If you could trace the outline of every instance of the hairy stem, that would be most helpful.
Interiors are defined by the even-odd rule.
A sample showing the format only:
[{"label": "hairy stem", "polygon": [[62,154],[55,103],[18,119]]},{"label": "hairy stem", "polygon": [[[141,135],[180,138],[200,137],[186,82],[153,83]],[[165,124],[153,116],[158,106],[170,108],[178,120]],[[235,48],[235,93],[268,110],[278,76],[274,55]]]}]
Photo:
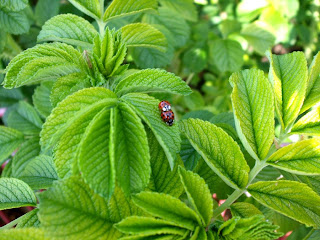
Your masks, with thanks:
[{"label": "hairy stem", "polygon": [[103,37],[105,33],[105,28],[106,24],[103,20],[104,10],[104,0],[101,0],[99,1],[100,3],[101,19],[97,20],[97,24],[98,22],[100,36]]}]

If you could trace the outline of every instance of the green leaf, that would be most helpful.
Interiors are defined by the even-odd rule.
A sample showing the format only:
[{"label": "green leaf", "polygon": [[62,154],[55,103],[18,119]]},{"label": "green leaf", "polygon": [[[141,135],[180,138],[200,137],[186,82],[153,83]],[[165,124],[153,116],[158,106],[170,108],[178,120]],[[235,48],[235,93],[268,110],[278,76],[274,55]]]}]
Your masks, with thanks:
[{"label": "green leaf", "polygon": [[39,0],[35,8],[35,18],[38,25],[41,26],[48,20],[57,15],[58,15],[59,12],[60,2],[59,0]]},{"label": "green leaf", "polygon": [[320,107],[318,107],[311,111],[301,118],[299,120],[293,127],[291,133],[294,134],[294,133],[299,134],[314,135],[319,136],[320,134]]},{"label": "green leaf", "polygon": [[52,18],[45,23],[37,38],[37,42],[52,41],[57,41],[62,42],[73,45],[91,49],[92,48],[93,40],[98,34],[98,33],[95,29],[88,21],[81,17],[71,14],[62,14]]},{"label": "green leaf", "polygon": [[132,92],[168,92],[178,94],[187,95],[192,92],[188,85],[179,77],[175,76],[175,75],[164,70],[156,69],[145,69],[147,70],[142,70],[134,73],[126,77],[120,81],[115,90],[118,96],[124,95],[124,94]]},{"label": "green leaf", "polygon": [[19,178],[20,179],[27,183],[32,189],[46,189],[50,187],[52,185],[53,181],[57,180],[58,178],[56,171],[54,167],[53,160],[51,157],[45,155],[41,155],[34,158],[27,163],[24,169],[20,175]]},{"label": "green leaf", "polygon": [[310,175],[320,175],[320,140],[315,138],[310,139],[291,144],[278,150],[268,158],[267,163],[275,167],[295,174]]},{"label": "green leaf", "polygon": [[[185,168],[188,170],[193,170],[201,157],[199,153],[195,150],[186,137],[182,136],[181,146],[180,155],[182,160],[183,160]],[[183,117],[182,119],[184,119]]]},{"label": "green leaf", "polygon": [[189,21],[196,22],[198,19],[198,15],[197,11],[196,6],[193,2],[193,0],[160,0],[161,5],[176,12],[177,13],[182,17]]},{"label": "green leaf", "polygon": [[5,8],[6,10],[16,12],[22,10],[28,6],[28,0],[0,0],[0,8]]},{"label": "green leaf", "polygon": [[38,135],[41,129],[43,123],[39,116],[37,112],[31,105],[24,101],[20,101],[17,108],[10,112],[8,116],[7,123],[9,127],[14,128],[22,132],[27,135]]},{"label": "green leaf", "polygon": [[40,222],[37,215],[39,210],[40,209],[33,209],[33,210],[29,212],[24,214],[19,222],[16,226],[16,228],[25,228],[34,227],[38,227],[40,226]]},{"label": "green leaf", "polygon": [[14,228],[16,229],[7,229],[1,230],[0,240],[9,240],[7,239],[14,240],[31,240],[29,239],[38,240],[50,240],[50,238],[45,237],[45,232],[43,229],[37,228],[24,228],[20,229]]},{"label": "green leaf", "polygon": [[[211,169],[230,186],[236,189],[243,188],[245,187],[248,181],[248,177],[249,167],[246,162],[240,148],[232,138],[220,128],[219,128],[212,124],[198,119],[190,119],[181,121],[179,125],[181,133],[183,133],[189,140],[192,145],[203,158]],[[222,148],[219,146],[225,146]]]},{"label": "green leaf", "polygon": [[122,17],[147,11],[156,9],[157,7],[157,1],[155,0],[139,0],[138,2],[134,0],[129,0],[125,1],[119,0],[113,0],[105,12],[103,18],[104,21],[108,21],[115,18]]},{"label": "green leaf", "polygon": [[13,34],[20,34],[25,33],[29,31],[30,25],[28,21],[28,19],[24,11],[17,12],[9,11],[8,10],[4,8],[0,8],[0,26],[2,30]]},{"label": "green leaf", "polygon": [[258,160],[258,159],[263,160],[267,155],[274,139],[274,99],[272,87],[265,76],[263,71],[255,69],[245,70],[235,73],[231,76],[229,81],[233,87],[233,91],[231,95],[237,132],[244,146],[251,156]]},{"label": "green leaf", "polygon": [[91,1],[83,0],[70,0],[68,1],[81,11],[87,15],[97,20],[101,19],[102,17],[101,9],[99,0],[89,0]]},{"label": "green leaf", "polygon": [[305,97],[305,93],[307,86],[307,80],[308,76],[307,63],[303,52],[293,52],[293,53],[282,55],[269,55],[270,66],[269,75],[269,79],[273,85],[275,93],[275,104],[276,112],[283,129],[290,128],[291,124],[295,121],[298,116],[303,103]]},{"label": "green leaf", "polygon": [[115,168],[113,159],[109,156],[111,140],[110,131],[110,111],[106,109],[103,109],[94,117],[87,128],[79,147],[79,156],[78,158],[79,168],[85,181],[95,192],[107,199],[110,199],[115,187]]},{"label": "green leaf", "polygon": [[167,125],[162,121],[158,107],[160,101],[156,99],[145,94],[137,93],[131,93],[126,95],[121,98],[126,102],[135,110],[138,115],[149,127],[152,131],[165,152],[169,162],[171,169],[174,169],[175,161],[180,150],[180,136],[178,128],[175,124],[172,126]]},{"label": "green leaf", "polygon": [[50,237],[55,238],[82,239],[117,239],[120,234],[111,226],[115,223],[111,219],[107,201],[103,198],[96,194],[81,180],[75,177],[72,177],[64,181],[54,183],[53,187],[39,194],[39,214],[38,214],[42,227]]},{"label": "green leaf", "polygon": [[305,184],[297,182],[284,180],[280,181],[258,182],[253,184],[248,187],[248,192],[258,201],[262,204],[293,219],[298,221],[308,226],[319,227],[320,221],[320,197],[310,188]]},{"label": "green leaf", "polygon": [[41,116],[45,118],[50,115],[51,112],[53,107],[50,101],[50,96],[53,85],[53,82],[42,82],[41,85],[36,88],[32,97],[34,106]]},{"label": "green leaf", "polygon": [[207,54],[205,50],[200,48],[191,48],[190,50],[186,51],[184,55],[182,60],[184,65],[192,72],[198,73],[202,71],[206,66],[207,62]]},{"label": "green leaf", "polygon": [[1,163],[22,143],[24,139],[24,135],[21,132],[14,129],[2,126],[0,126],[0,163]]},{"label": "green leaf", "polygon": [[108,89],[101,87],[94,88],[89,88],[81,90],[69,96],[62,101],[58,105],[52,112],[46,121],[41,132],[41,140],[42,146],[46,146],[56,142],[58,138],[62,135],[67,127],[73,124],[74,120],[81,115],[85,116],[86,112],[94,111],[97,113],[105,107],[110,107],[116,104],[117,100],[116,95]]},{"label": "green leaf", "polygon": [[13,105],[19,101],[23,99],[24,96],[23,95],[20,89],[13,89],[7,90],[9,89],[0,88],[0,107],[8,107],[12,105]]},{"label": "green leaf", "polygon": [[166,194],[161,193],[149,192],[141,192],[133,197],[133,202],[145,211],[154,216],[159,217],[172,222],[179,226],[190,230],[194,230],[196,224],[200,222],[199,216],[191,209],[189,208],[182,202],[178,199]]},{"label": "green leaf", "polygon": [[149,24],[143,23],[133,23],[125,26],[121,28],[121,32],[122,40],[126,43],[127,47],[141,47],[154,48],[164,52],[166,49],[167,45],[167,41],[163,33],[154,27]]},{"label": "green leaf", "polygon": [[116,167],[117,179],[125,194],[130,195],[130,194],[139,192],[145,189],[148,185],[151,171],[150,166],[150,157],[147,136],[142,123],[139,117],[130,106],[125,103],[120,102],[117,107],[113,111],[111,125],[112,132],[110,144],[110,156]]},{"label": "green leaf", "polygon": [[37,202],[36,198],[32,190],[27,184],[20,180],[15,178],[0,178],[0,210],[13,208],[17,208],[25,206],[36,206]]},{"label": "green leaf", "polygon": [[6,69],[7,74],[6,74],[4,82],[4,87],[8,88],[19,87],[28,84],[35,84],[44,81],[51,81],[55,80],[59,77],[67,75],[75,72],[88,71],[88,66],[80,52],[73,48],[73,47],[63,43],[51,43],[49,44],[45,44],[37,45],[24,51],[18,55],[11,61]]},{"label": "green leaf", "polygon": [[208,187],[205,182],[200,176],[193,172],[184,170],[183,168],[179,167],[179,174],[184,187],[188,197],[189,202],[192,207],[195,211],[200,217],[202,221],[202,226],[206,227],[209,224],[213,214],[213,200]]},{"label": "green leaf", "polygon": [[232,213],[232,215],[233,217],[238,216],[242,218],[245,218],[250,217],[256,215],[262,215],[262,212],[252,204],[245,202],[235,202],[237,203],[233,203],[230,208]]},{"label": "green leaf", "polygon": [[227,39],[219,39],[209,43],[209,61],[215,64],[219,70],[220,72],[224,72],[228,71],[232,72],[237,71],[240,69],[243,64],[243,58],[244,52],[240,44],[237,42],[233,40]]},{"label": "green leaf", "polygon": [[1,177],[12,177],[12,160],[9,160],[5,166],[1,173]]}]

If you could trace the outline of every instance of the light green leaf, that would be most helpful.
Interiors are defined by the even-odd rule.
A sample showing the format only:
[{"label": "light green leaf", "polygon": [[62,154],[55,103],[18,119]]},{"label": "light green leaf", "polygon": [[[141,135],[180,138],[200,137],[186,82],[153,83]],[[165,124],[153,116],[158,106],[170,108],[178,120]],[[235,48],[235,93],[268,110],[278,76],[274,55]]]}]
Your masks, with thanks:
[{"label": "light green leaf", "polygon": [[28,6],[28,0],[0,0],[0,8],[5,8],[6,10],[16,12],[22,10]]},{"label": "light green leaf", "polygon": [[297,121],[293,127],[291,133],[293,134],[295,133],[299,134],[314,135],[319,136],[320,134],[320,106],[316,108],[308,113]]},{"label": "light green leaf", "polygon": [[20,89],[8,89],[0,88],[0,107],[8,107],[15,104],[19,101],[23,99],[24,97]]},{"label": "light green leaf", "polygon": [[7,229],[1,230],[0,239],[1,240],[9,240],[7,239],[14,240],[31,240],[29,239],[38,240],[50,240],[50,238],[45,237],[45,232],[43,229],[37,228],[25,228],[19,229],[15,228],[17,229]]},{"label": "light green leaf", "polygon": [[161,5],[169,9],[173,10],[177,13],[182,17],[189,21],[196,22],[198,19],[198,15],[197,11],[196,6],[193,2],[193,0],[160,0]]},{"label": "light green leaf", "polygon": [[130,194],[139,192],[145,189],[148,185],[151,171],[150,166],[150,157],[147,136],[142,123],[139,117],[130,106],[129,107],[126,103],[120,102],[116,108],[112,111],[111,131],[112,133],[110,143],[110,153],[111,161],[115,163],[118,182],[125,194],[130,195]]},{"label": "light green leaf", "polygon": [[145,211],[154,216],[159,217],[172,222],[181,227],[186,229],[193,230],[197,224],[201,222],[199,218],[195,212],[182,202],[178,199],[166,194],[161,193],[149,192],[141,192],[133,197],[133,202]]},{"label": "light green leaf", "polygon": [[[210,168],[230,186],[236,189],[243,188],[245,187],[248,181],[248,177],[249,167],[246,162],[240,148],[232,138],[220,128],[208,122],[203,121],[199,119],[189,119],[181,121],[179,125],[181,133],[182,133],[188,138],[190,142],[197,151],[204,159]],[[221,146],[225,146],[222,149]]]},{"label": "light green leaf", "polygon": [[1,163],[22,143],[24,139],[24,135],[21,132],[14,129],[2,126],[0,126],[0,163]]},{"label": "light green leaf", "polygon": [[168,126],[162,121],[158,107],[160,101],[156,99],[145,94],[137,93],[131,93],[126,95],[120,98],[127,102],[129,106],[132,106],[138,115],[149,127],[153,132],[159,143],[164,150],[168,159],[171,169],[174,169],[175,161],[180,150],[180,136],[178,128],[176,124],[172,126]]},{"label": "light green leaf", "polygon": [[38,114],[36,110],[31,105],[24,101],[20,101],[18,107],[9,113],[7,121],[8,126],[12,128],[14,128],[22,132],[27,135],[38,135],[41,129],[43,123]]},{"label": "light green leaf", "polygon": [[194,210],[200,217],[202,221],[202,226],[206,227],[209,224],[213,214],[213,200],[208,187],[204,180],[198,175],[189,171],[184,170],[183,168],[179,167],[179,174],[184,187],[188,197],[189,202]]},{"label": "light green leaf", "polygon": [[314,138],[295,143],[284,147],[278,150],[273,154],[268,159],[267,163],[275,167],[295,174],[310,175],[320,175],[320,139]]},{"label": "light green leaf", "polygon": [[248,42],[254,49],[258,54],[263,55],[264,55],[266,50],[270,49],[273,45],[275,41],[275,37],[272,33],[258,25],[257,23],[252,23],[248,25],[241,31],[241,34]]},{"label": "light green leaf", "polygon": [[163,33],[154,27],[149,24],[143,23],[133,23],[125,26],[121,28],[121,32],[122,40],[126,43],[127,47],[141,47],[154,48],[164,52],[166,49],[167,45],[167,41]]},{"label": "light green leaf", "polygon": [[178,94],[187,95],[192,92],[188,85],[181,78],[176,76],[172,73],[170,73],[164,70],[156,69],[145,69],[147,70],[142,70],[134,73],[126,77],[120,81],[115,90],[115,92],[120,96],[132,92],[168,92]]},{"label": "light green leaf", "polygon": [[275,104],[276,112],[283,129],[290,128],[291,124],[295,121],[298,116],[303,103],[305,97],[305,93],[307,86],[307,80],[308,76],[307,63],[303,52],[293,52],[293,53],[282,55],[269,55],[270,66],[269,75],[269,79],[273,85],[275,93]]},{"label": "light green leaf", "polygon": [[232,215],[233,217],[238,216],[242,218],[245,218],[250,217],[256,215],[263,215],[261,211],[252,204],[245,202],[235,202],[237,203],[233,203],[230,208],[232,213]]},{"label": "light green leaf", "polygon": [[102,18],[101,8],[100,5],[100,1],[98,0],[89,0],[91,1],[85,0],[70,0],[68,1],[81,11],[87,15],[97,20]]},{"label": "light green leaf", "polygon": [[219,71],[224,72],[228,71],[232,72],[237,71],[240,69],[243,64],[243,58],[244,52],[240,44],[237,42],[233,40],[227,39],[219,39],[209,43],[211,44],[208,46],[210,47],[209,52],[209,61],[214,64],[218,67]]},{"label": "light green leaf", "polygon": [[113,0],[105,12],[103,18],[104,21],[108,21],[115,18],[120,17],[126,16],[143,12],[153,10],[157,8],[157,1],[155,0],[139,0],[138,2],[134,0],[129,0],[125,1],[121,0]]},{"label": "light green leaf", "polygon": [[111,140],[112,138],[110,132],[110,110],[104,109],[97,114],[90,123],[86,130],[80,143],[79,150],[78,164],[83,178],[94,191],[105,198],[109,200],[115,188],[115,168],[113,159],[109,156],[110,148]]},{"label": "light green leaf", "polygon": [[86,62],[79,51],[78,51],[71,46],[63,43],[51,43],[49,44],[45,44],[37,45],[24,51],[18,55],[11,61],[6,69],[7,74],[6,74],[4,82],[4,87],[8,88],[19,87],[28,84],[33,84],[38,83],[41,81],[50,81],[55,80],[59,77],[67,75],[71,73],[85,71],[83,72],[89,71],[88,66]]},{"label": "light green leaf", "polygon": [[257,18],[264,8],[268,6],[269,2],[265,0],[259,1],[258,2],[255,0],[244,0],[237,4],[236,14],[237,12],[237,17],[243,22],[250,22],[256,18]]},{"label": "light green leaf", "polygon": [[29,212],[24,214],[19,222],[16,226],[16,228],[25,228],[34,227],[38,227],[40,226],[40,222],[38,218],[37,214],[39,210],[39,209],[36,208]]},{"label": "light green leaf", "polygon": [[51,157],[45,155],[41,155],[39,156],[34,158],[27,163],[22,173],[20,174],[19,179],[23,180],[25,182],[33,189],[46,189],[50,187],[52,185],[53,181],[57,180],[58,178],[56,171],[54,167],[53,160]]},{"label": "light green leaf", "polygon": [[39,219],[41,223],[41,227],[45,230],[48,235],[55,238],[82,239],[117,239],[121,235],[113,227],[114,222],[110,219],[110,213],[108,209],[108,204],[106,200],[93,192],[83,181],[76,177],[72,177],[66,180],[54,183],[53,187],[39,194]]},{"label": "light green leaf", "polygon": [[320,225],[320,198],[314,191],[305,184],[293,181],[282,180],[280,181],[258,182],[253,184],[248,187],[248,192],[258,201],[262,204],[293,219],[298,221],[308,226],[319,227]]},{"label": "light green leaf", "polygon": [[17,12],[9,11],[8,10],[4,8],[0,8],[0,25],[1,29],[7,32],[14,34],[20,34],[25,33],[29,31],[30,25],[27,17],[24,11]]},{"label": "light green leaf", "polygon": [[73,45],[91,49],[92,48],[93,40],[98,34],[98,33],[95,29],[88,21],[81,17],[71,14],[62,14],[52,18],[45,23],[37,38],[37,42],[52,41],[57,41],[62,42]]},{"label": "light green leaf", "polygon": [[27,184],[20,180],[15,178],[0,178],[0,210],[13,208],[17,208],[25,206],[36,206],[37,202],[36,198],[32,190]]},{"label": "light green leaf", "polygon": [[50,115],[51,112],[53,107],[50,101],[50,96],[53,85],[53,82],[42,82],[41,85],[36,88],[32,97],[33,101],[33,103],[36,109],[41,115],[41,116],[45,118]]},{"label": "light green leaf", "polygon": [[274,138],[274,99],[272,87],[268,80],[264,75],[263,71],[255,69],[245,70],[235,73],[231,76],[229,81],[233,87],[233,91],[231,95],[237,132],[244,146],[251,156],[258,160],[258,159],[262,160],[266,157],[273,142]]},{"label": "light green leaf", "polygon": [[48,20],[57,15],[58,15],[59,11],[60,1],[58,0],[39,0],[35,8],[35,18],[38,25],[41,26]]},{"label": "light green leaf", "polygon": [[104,107],[115,105],[117,101],[116,95],[108,89],[101,87],[94,88],[89,88],[81,90],[77,92],[72,95],[70,95],[61,102],[58,105],[52,112],[46,121],[41,132],[41,142],[44,147],[48,145],[56,142],[58,137],[60,137],[67,127],[71,125],[76,118],[86,112],[95,110],[97,114]]}]

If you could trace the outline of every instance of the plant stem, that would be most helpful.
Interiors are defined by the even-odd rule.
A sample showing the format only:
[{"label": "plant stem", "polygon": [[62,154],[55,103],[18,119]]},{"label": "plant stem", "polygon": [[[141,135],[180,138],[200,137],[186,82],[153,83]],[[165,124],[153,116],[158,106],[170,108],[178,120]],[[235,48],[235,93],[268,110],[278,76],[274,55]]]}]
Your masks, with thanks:
[{"label": "plant stem", "polygon": [[225,202],[216,209],[213,212],[213,219],[217,218],[225,209],[229,208],[229,206],[243,194],[244,190],[238,189],[237,189],[229,196]]},{"label": "plant stem", "polygon": [[314,233],[315,229],[311,229],[308,233],[303,239],[304,240],[308,240],[309,237]]},{"label": "plant stem", "polygon": [[18,224],[21,220],[23,216],[22,214],[22,216],[16,219],[1,227],[0,228],[1,229],[6,229],[11,228]]},{"label": "plant stem", "polygon": [[188,77],[186,81],[186,83],[188,86],[191,81],[195,73],[191,73]]},{"label": "plant stem", "polygon": [[99,32],[102,38],[104,36],[105,32],[105,28],[106,24],[103,20],[104,10],[104,0],[100,0],[100,2],[99,0],[100,4],[101,18],[99,19],[97,19],[97,21],[99,28]]}]

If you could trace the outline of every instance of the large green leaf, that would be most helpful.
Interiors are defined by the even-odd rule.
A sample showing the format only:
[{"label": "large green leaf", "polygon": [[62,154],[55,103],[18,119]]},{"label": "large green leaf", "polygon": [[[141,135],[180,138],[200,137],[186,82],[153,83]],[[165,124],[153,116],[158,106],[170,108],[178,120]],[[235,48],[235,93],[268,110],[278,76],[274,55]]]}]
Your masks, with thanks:
[{"label": "large green leaf", "polygon": [[50,115],[50,114],[52,110],[52,105],[50,100],[50,96],[53,85],[53,82],[42,82],[41,85],[36,88],[32,97],[33,101],[33,103],[37,111],[45,118]]},{"label": "large green leaf", "polygon": [[275,94],[275,106],[276,112],[283,129],[290,128],[291,126],[298,116],[304,100],[307,86],[308,71],[307,67],[307,63],[303,52],[293,52],[293,53],[282,55],[272,55],[268,56],[270,61],[269,79],[272,83],[274,88]]},{"label": "large green leaf", "polygon": [[15,178],[0,178],[0,210],[6,209],[15,208],[26,206],[36,206],[37,202],[36,198],[32,190],[27,184],[20,180]]},{"label": "large green leaf", "polygon": [[114,222],[111,218],[109,209],[108,208],[108,202],[103,198],[96,194],[80,179],[76,177],[72,177],[66,180],[54,183],[53,187],[50,188],[39,195],[39,213],[38,215],[42,226],[45,230],[47,235],[53,238],[84,239],[118,239],[120,234],[113,227]]},{"label": "large green leaf", "polygon": [[224,72],[229,71],[231,72],[238,71],[241,67],[243,63],[243,58],[244,52],[240,44],[237,42],[233,40],[227,39],[220,39],[210,42],[209,47],[210,47],[209,54],[209,59],[210,63],[213,63],[218,67],[219,71]]},{"label": "large green leaf", "polygon": [[35,8],[35,18],[38,25],[41,26],[48,20],[57,15],[58,15],[59,12],[60,2],[59,0],[39,0]]},{"label": "large green leaf", "polygon": [[24,136],[22,133],[14,129],[2,126],[0,126],[0,164],[4,160],[23,142]]},{"label": "large green leaf", "polygon": [[79,51],[78,51],[71,46],[63,43],[51,43],[49,44],[45,44],[37,45],[24,51],[18,55],[11,61],[6,69],[7,74],[5,75],[4,86],[7,88],[19,87],[28,84],[35,84],[44,81],[55,80],[59,77],[67,75],[71,73],[84,71],[88,71],[88,67],[86,62]]},{"label": "large green leaf", "polygon": [[315,135],[319,136],[320,134],[320,106],[319,106],[305,115],[297,121],[294,125],[292,129],[292,133],[304,134],[309,135]]},{"label": "large green leaf", "polygon": [[145,211],[154,216],[159,217],[172,222],[179,226],[190,230],[194,230],[195,226],[200,222],[199,216],[195,212],[182,202],[178,199],[166,194],[161,193],[149,192],[141,192],[133,197],[133,202]]},{"label": "large green leaf", "polygon": [[111,151],[110,152],[110,156],[116,167],[116,175],[120,186],[127,195],[139,192],[145,189],[148,185],[151,171],[150,166],[150,157],[147,136],[142,123],[139,117],[130,106],[122,102],[113,110],[111,125],[112,132],[110,144]]},{"label": "large green leaf", "polygon": [[87,21],[81,17],[71,14],[62,14],[52,18],[44,24],[37,38],[37,42],[50,41],[57,41],[86,48],[92,48],[93,40],[98,34],[94,27]]},{"label": "large green leaf", "polygon": [[11,11],[6,10],[8,9],[2,8],[0,6],[0,26],[2,30],[13,34],[20,34],[25,33],[29,31],[30,25],[27,17],[24,11],[15,12]]},{"label": "large green leaf", "polygon": [[127,93],[134,92],[168,92],[178,94],[189,95],[192,91],[188,86],[181,78],[176,76],[172,73],[170,73],[164,70],[156,69],[148,69],[144,70],[138,71],[126,77],[120,81],[115,90],[116,94],[121,96]]},{"label": "large green leaf", "polygon": [[37,228],[23,228],[21,229],[5,229],[1,230],[0,239],[1,240],[9,240],[7,239],[14,240],[31,240],[29,239],[38,240],[50,240],[51,238],[45,236],[45,232],[43,229]]},{"label": "large green leaf", "polygon": [[191,206],[196,212],[200,217],[202,221],[202,226],[206,227],[209,224],[213,214],[213,199],[210,193],[210,191],[204,180],[200,176],[193,172],[184,170],[183,168],[179,167],[179,174],[184,187],[188,197],[189,202]]},{"label": "large green leaf", "polygon": [[110,141],[112,137],[110,137],[110,110],[104,109],[96,115],[87,128],[79,147],[80,148],[79,153],[78,161],[80,170],[84,179],[93,190],[100,195],[109,200],[115,188],[115,172],[114,161],[109,155],[111,142]]},{"label": "large green leaf", "polygon": [[167,41],[163,33],[154,27],[149,24],[143,23],[132,23],[134,24],[129,24],[121,28],[121,32],[122,40],[126,43],[127,47],[141,47],[154,48],[164,52],[166,49],[167,45]]},{"label": "large green leaf", "polygon": [[121,98],[129,104],[129,106],[132,106],[138,115],[149,127],[153,132],[158,141],[164,150],[168,159],[171,169],[174,169],[175,161],[180,150],[180,136],[178,128],[175,123],[172,127],[165,124],[162,120],[160,116],[160,112],[158,108],[159,100],[156,99],[145,94],[137,93],[131,93],[126,95]]},{"label": "large green leaf", "polygon": [[180,130],[189,140],[192,145],[203,158],[211,169],[230,186],[236,189],[243,188],[247,185],[249,168],[240,149],[240,148],[232,138],[220,128],[208,122],[203,121],[199,119],[187,119],[189,120],[184,120],[179,123]]},{"label": "large green leaf", "polygon": [[120,17],[126,16],[143,12],[150,10],[156,9],[157,7],[157,1],[155,0],[141,0],[137,1],[133,0],[125,0],[127,1],[119,0],[113,0],[105,12],[103,18],[104,21],[108,21],[115,18]]},{"label": "large green leaf", "polygon": [[0,8],[5,8],[5,9],[10,11],[14,11],[14,12],[22,10],[27,7],[28,3],[28,0],[0,0]]},{"label": "large green leaf", "polygon": [[248,192],[257,200],[264,205],[293,219],[298,221],[308,226],[319,227],[320,225],[320,197],[310,188],[305,184],[293,181],[282,180],[281,181],[258,182],[253,184],[248,187]]},{"label": "large green leaf", "polygon": [[195,22],[198,18],[198,14],[197,11],[196,6],[193,1],[194,0],[160,0],[161,5],[169,9],[173,10],[181,16],[187,20]]},{"label": "large green leaf", "polygon": [[87,15],[95,19],[101,19],[103,14],[101,11],[100,1],[98,0],[89,0],[91,1],[85,0],[69,0],[71,4],[72,4],[81,11]]},{"label": "large green leaf", "polygon": [[232,101],[237,132],[246,150],[256,159],[263,160],[267,155],[274,139],[274,99],[272,87],[268,80],[264,75],[264,71],[253,69],[234,73],[230,78],[230,82],[233,87],[232,97]]},{"label": "large green leaf", "polygon": [[268,158],[268,163],[273,166],[284,170],[290,172],[297,174],[308,175],[320,175],[320,140],[316,138],[300,141],[282,148],[277,151]]}]

